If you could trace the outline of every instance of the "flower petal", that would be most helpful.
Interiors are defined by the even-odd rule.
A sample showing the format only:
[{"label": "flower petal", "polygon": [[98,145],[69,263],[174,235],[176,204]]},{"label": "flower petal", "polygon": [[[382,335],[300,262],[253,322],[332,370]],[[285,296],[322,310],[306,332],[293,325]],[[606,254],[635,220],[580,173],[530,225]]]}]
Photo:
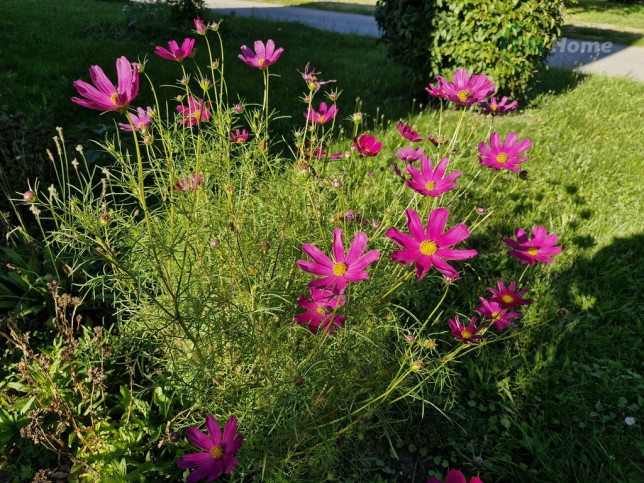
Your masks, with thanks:
[{"label": "flower petal", "polygon": [[200,431],[195,427],[190,427],[187,432],[187,437],[190,442],[194,445],[200,449],[204,451],[210,451],[215,445],[210,438]]},{"label": "flower petal", "polygon": [[208,414],[206,416],[206,426],[209,436],[211,440],[215,446],[221,444],[221,430],[219,425],[216,419],[212,415]]},{"label": "flower petal", "polygon": [[197,466],[201,466],[205,464],[210,460],[212,460],[212,456],[207,452],[201,452],[199,453],[194,453],[185,455],[180,457],[177,461],[177,466],[180,468],[192,468]]}]

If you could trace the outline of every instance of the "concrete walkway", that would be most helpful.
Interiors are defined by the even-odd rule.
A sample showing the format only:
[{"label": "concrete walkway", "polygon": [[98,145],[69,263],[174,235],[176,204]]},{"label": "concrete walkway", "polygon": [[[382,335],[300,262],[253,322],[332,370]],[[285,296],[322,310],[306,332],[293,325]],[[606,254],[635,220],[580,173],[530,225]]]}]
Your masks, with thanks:
[{"label": "concrete walkway", "polygon": [[[547,60],[548,65],[573,69],[583,73],[590,73],[632,78],[644,82],[644,48],[611,44],[596,43],[573,39],[562,38],[559,43],[551,52]],[[344,34],[354,34],[370,36],[379,36],[378,28],[374,18],[366,15],[326,11],[241,0],[206,0],[206,5],[217,13],[250,16],[278,21],[295,22],[325,30],[338,32]]]}]

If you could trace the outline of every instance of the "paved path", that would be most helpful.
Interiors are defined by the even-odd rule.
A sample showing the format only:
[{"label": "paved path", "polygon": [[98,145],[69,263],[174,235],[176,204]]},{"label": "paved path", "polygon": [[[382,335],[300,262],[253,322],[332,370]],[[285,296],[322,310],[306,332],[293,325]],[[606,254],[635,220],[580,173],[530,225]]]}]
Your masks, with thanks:
[{"label": "paved path", "polygon": [[[562,38],[559,43],[551,52],[547,60],[548,65],[574,69],[584,73],[592,73],[631,78],[644,81],[644,48],[613,44],[609,45],[573,39]],[[372,16],[284,6],[243,0],[206,0],[206,6],[224,14],[233,13],[242,16],[251,16],[280,21],[297,22],[321,29],[347,34],[351,33],[360,35],[379,36],[377,24]]]}]

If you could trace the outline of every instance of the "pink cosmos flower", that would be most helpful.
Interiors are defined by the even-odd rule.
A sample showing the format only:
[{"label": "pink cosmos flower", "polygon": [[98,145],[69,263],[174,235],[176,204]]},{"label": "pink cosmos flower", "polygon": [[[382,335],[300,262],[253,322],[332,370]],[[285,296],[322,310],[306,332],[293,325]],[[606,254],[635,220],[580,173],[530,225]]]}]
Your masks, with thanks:
[{"label": "pink cosmos flower", "polygon": [[372,250],[362,255],[367,245],[368,237],[364,232],[358,232],[355,236],[348,251],[345,255],[342,229],[336,228],[333,232],[334,236],[333,247],[333,261],[313,244],[307,243],[303,245],[302,249],[313,261],[298,260],[297,264],[304,271],[323,278],[314,280],[309,283],[309,288],[328,289],[335,294],[343,294],[348,282],[358,282],[369,278],[366,268],[372,263],[378,260],[380,255],[378,250]]},{"label": "pink cosmos flower", "polygon": [[178,180],[175,184],[175,189],[179,191],[185,192],[194,191],[203,185],[203,177],[196,174],[193,174],[191,177],[187,176]]},{"label": "pink cosmos flower", "polygon": [[469,105],[482,100],[494,93],[497,84],[490,82],[485,74],[469,76],[464,69],[457,69],[454,74],[453,78],[453,82],[449,82],[439,75],[436,77],[439,83],[439,88],[429,85],[437,92],[443,94],[440,96],[460,105]]},{"label": "pink cosmos flower", "polygon": [[478,158],[481,165],[487,166],[497,170],[504,169],[515,172],[521,171],[518,164],[524,162],[529,159],[530,156],[518,157],[533,145],[528,138],[522,140],[517,143],[518,135],[511,131],[507,136],[505,141],[502,145],[499,132],[494,132],[490,138],[490,147],[484,142],[480,143],[478,149],[481,154]]},{"label": "pink cosmos flower", "polygon": [[247,141],[249,134],[247,130],[245,129],[241,130],[241,132],[238,128],[235,132],[230,132],[230,139],[236,143],[243,143]]},{"label": "pink cosmos flower", "polygon": [[195,39],[185,38],[180,48],[176,41],[172,40],[168,42],[169,50],[159,46],[156,47],[156,48],[154,53],[167,60],[182,62],[185,58],[194,56],[195,54],[194,47]]},{"label": "pink cosmos flower", "polygon": [[309,107],[308,112],[304,115],[307,119],[307,120],[316,124],[323,124],[333,119],[336,115],[338,111],[335,104],[331,105],[331,107],[327,107],[327,104],[324,102],[320,102],[319,112],[315,111],[313,108]]},{"label": "pink cosmos flower", "polygon": [[[137,111],[138,115],[130,114],[131,121],[134,126],[134,130],[144,133],[146,133],[150,127],[151,121],[153,114],[153,110],[150,106],[145,110],[138,106]],[[128,123],[119,123],[120,128],[124,131],[132,132],[132,126]]]},{"label": "pink cosmos flower", "polygon": [[486,335],[477,333],[484,327],[474,327],[478,317],[472,316],[470,323],[466,328],[460,321],[458,315],[456,315],[453,320],[449,318],[448,323],[451,330],[451,335],[460,340],[465,344],[472,343],[478,343],[480,339],[485,338]]},{"label": "pink cosmos flower", "polygon": [[195,29],[198,34],[205,35],[207,31],[207,25],[199,18],[201,17],[197,17],[194,21]]},{"label": "pink cosmos flower", "polygon": [[533,229],[531,238],[530,240],[522,227],[515,231],[516,241],[509,238],[505,238],[504,242],[514,249],[507,252],[510,255],[520,260],[522,264],[528,264],[533,265],[538,261],[549,263],[553,262],[552,257],[562,252],[562,246],[554,246],[557,242],[558,238],[556,234],[547,235],[547,229],[542,226],[538,226]]},{"label": "pink cosmos flower", "polygon": [[415,148],[412,146],[405,148],[401,148],[395,153],[396,157],[402,161],[409,163],[413,162],[419,159],[423,156],[423,151],[422,147]]},{"label": "pink cosmos flower", "polygon": [[311,297],[310,299],[304,295],[300,296],[297,300],[297,305],[308,310],[305,312],[294,315],[294,318],[297,324],[308,324],[309,331],[316,335],[321,324],[323,330],[329,333],[335,333],[335,326],[340,327],[344,326],[345,317],[335,314],[338,308],[344,305],[346,298],[342,295],[335,295],[330,291],[318,289],[313,287],[309,289]]},{"label": "pink cosmos flower", "polygon": [[189,96],[188,101],[188,106],[179,105],[176,109],[183,117],[181,122],[190,126],[209,120],[211,116],[210,111],[210,104],[199,98],[193,96]]},{"label": "pink cosmos flower", "polygon": [[265,47],[263,42],[258,40],[254,42],[255,51],[254,52],[244,44],[241,48],[242,53],[237,56],[249,66],[261,69],[265,69],[276,62],[284,50],[281,47],[275,50],[275,45],[273,40],[269,39]]},{"label": "pink cosmos flower", "polygon": [[321,81],[316,77],[322,73],[320,72],[315,72],[313,67],[312,71],[307,70],[309,69],[310,62],[306,64],[304,74],[298,70],[305,82],[308,84],[309,88],[314,94],[318,92],[321,86],[331,83],[335,83],[337,81],[335,80]]},{"label": "pink cosmos flower", "polygon": [[81,106],[102,111],[116,111],[125,112],[128,106],[138,93],[139,85],[139,69],[123,56],[116,60],[116,66],[118,82],[118,87],[115,87],[98,65],[91,66],[89,70],[91,78],[96,87],[79,79],[72,84],[84,98],[72,97],[71,100],[75,103]]},{"label": "pink cosmos flower", "polygon": [[516,282],[512,281],[507,289],[503,281],[497,281],[498,290],[496,290],[491,287],[487,287],[487,290],[491,292],[492,296],[491,300],[497,302],[506,308],[517,308],[518,306],[531,304],[531,299],[522,299],[522,295],[526,293],[528,289],[524,289],[516,292]]},{"label": "pink cosmos flower", "polygon": [[[466,483],[466,479],[462,472],[458,470],[452,469],[447,473],[444,483]],[[473,476],[468,483],[483,483],[481,479]],[[443,483],[438,479],[433,477],[428,479],[426,483]]]},{"label": "pink cosmos flower", "polygon": [[433,266],[442,274],[452,279],[460,278],[458,274],[445,260],[463,260],[471,258],[478,254],[475,250],[448,249],[471,235],[463,223],[453,227],[442,234],[450,212],[444,208],[439,208],[431,211],[426,230],[423,225],[418,214],[410,208],[406,210],[406,220],[411,236],[404,233],[392,227],[384,234],[404,250],[394,250],[391,255],[393,261],[403,264],[415,263],[415,269],[419,282]]},{"label": "pink cosmos flower", "polygon": [[361,155],[369,157],[376,156],[382,147],[382,143],[376,140],[374,136],[363,134],[358,140],[355,136],[353,140],[355,149],[357,149]]},{"label": "pink cosmos flower", "polygon": [[188,454],[180,457],[177,462],[178,468],[198,468],[192,471],[186,479],[186,483],[193,483],[205,478],[210,482],[220,477],[222,473],[228,474],[237,467],[237,459],[234,455],[243,444],[243,436],[237,432],[237,417],[233,416],[227,420],[222,436],[220,427],[216,419],[212,415],[206,414],[206,427],[208,435],[204,434],[195,427],[189,427],[187,437],[192,444],[203,452]]},{"label": "pink cosmos flower", "polygon": [[447,157],[443,157],[434,170],[431,159],[426,156],[421,156],[421,171],[411,164],[407,165],[406,169],[411,178],[404,180],[405,184],[420,194],[433,197],[437,197],[459,185],[453,181],[463,173],[460,171],[455,171],[446,176],[445,173],[449,160]]},{"label": "pink cosmos flower", "polygon": [[412,142],[421,142],[423,139],[419,136],[417,131],[413,131],[411,126],[409,124],[405,124],[401,121],[397,123],[397,128],[400,134],[406,139]]},{"label": "pink cosmos flower", "polygon": [[516,99],[508,104],[507,105],[508,97],[504,95],[498,103],[496,97],[492,97],[489,102],[485,99],[478,102],[478,104],[484,112],[491,113],[492,115],[501,114],[508,112],[512,110],[516,109],[518,101]]},{"label": "pink cosmos flower", "polygon": [[501,331],[507,327],[513,329],[517,327],[516,323],[511,319],[521,317],[521,313],[512,312],[508,312],[508,309],[503,307],[502,305],[495,301],[489,301],[482,297],[479,297],[483,306],[475,309],[475,310],[480,313],[483,317],[489,321],[500,331]]}]

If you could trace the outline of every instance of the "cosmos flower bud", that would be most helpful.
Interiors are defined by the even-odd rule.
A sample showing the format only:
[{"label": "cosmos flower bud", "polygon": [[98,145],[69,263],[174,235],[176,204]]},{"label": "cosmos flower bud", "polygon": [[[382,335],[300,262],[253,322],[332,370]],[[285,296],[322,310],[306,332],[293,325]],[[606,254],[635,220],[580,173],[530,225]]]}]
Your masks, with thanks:
[{"label": "cosmos flower bud", "polygon": [[27,202],[35,202],[36,200],[36,194],[34,191],[30,190],[29,190],[23,193],[23,200]]}]

